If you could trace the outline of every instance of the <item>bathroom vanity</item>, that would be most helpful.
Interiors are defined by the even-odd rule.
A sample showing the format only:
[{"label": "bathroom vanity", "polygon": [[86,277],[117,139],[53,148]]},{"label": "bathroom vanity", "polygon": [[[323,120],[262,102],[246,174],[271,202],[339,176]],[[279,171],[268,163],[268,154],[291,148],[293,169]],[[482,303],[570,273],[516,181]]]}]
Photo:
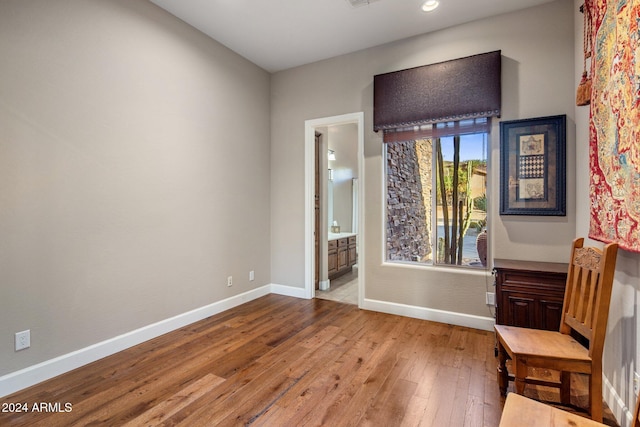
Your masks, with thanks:
[{"label": "bathroom vanity", "polygon": [[351,271],[353,266],[357,261],[357,252],[356,248],[357,240],[357,235],[354,233],[329,233],[328,238],[328,276],[329,280],[333,279]]}]

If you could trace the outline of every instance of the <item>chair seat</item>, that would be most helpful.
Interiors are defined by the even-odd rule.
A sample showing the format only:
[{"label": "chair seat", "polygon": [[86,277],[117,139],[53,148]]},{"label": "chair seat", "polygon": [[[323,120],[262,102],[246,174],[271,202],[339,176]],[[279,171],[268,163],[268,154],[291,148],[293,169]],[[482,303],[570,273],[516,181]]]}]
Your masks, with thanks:
[{"label": "chair seat", "polygon": [[551,360],[564,360],[578,363],[583,362],[587,365],[591,365],[591,358],[589,355],[589,351],[569,335],[559,333],[561,332],[514,327],[505,325],[496,325],[495,328],[498,338],[511,356],[516,354],[520,357],[526,357],[529,364],[535,363],[536,360],[546,361]]},{"label": "chair seat", "polygon": [[572,426],[597,427],[604,426],[604,424],[561,410],[514,393],[509,393],[505,403],[503,413],[501,418],[500,427],[541,427],[545,426],[554,427],[567,427]]}]

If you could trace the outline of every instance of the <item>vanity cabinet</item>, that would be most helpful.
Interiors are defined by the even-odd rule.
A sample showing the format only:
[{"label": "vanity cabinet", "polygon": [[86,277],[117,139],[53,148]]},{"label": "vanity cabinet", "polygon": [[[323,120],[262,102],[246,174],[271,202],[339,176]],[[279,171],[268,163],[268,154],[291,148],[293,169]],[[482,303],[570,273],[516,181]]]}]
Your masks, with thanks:
[{"label": "vanity cabinet", "polygon": [[353,266],[357,261],[357,253],[356,249],[357,237],[355,236],[345,237],[328,241],[328,275],[329,279],[333,279],[351,271]]},{"label": "vanity cabinet", "polygon": [[559,330],[568,268],[568,264],[561,263],[538,262],[501,259],[494,259],[494,271],[496,283],[496,324],[548,330]]}]

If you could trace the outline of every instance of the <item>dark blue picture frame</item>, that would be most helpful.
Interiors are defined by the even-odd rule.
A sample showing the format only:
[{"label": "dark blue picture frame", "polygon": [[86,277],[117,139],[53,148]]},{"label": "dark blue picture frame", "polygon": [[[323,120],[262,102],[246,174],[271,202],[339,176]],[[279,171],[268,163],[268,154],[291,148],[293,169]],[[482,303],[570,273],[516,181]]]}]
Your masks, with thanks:
[{"label": "dark blue picture frame", "polygon": [[500,122],[500,215],[566,216],[566,115],[552,116]]}]

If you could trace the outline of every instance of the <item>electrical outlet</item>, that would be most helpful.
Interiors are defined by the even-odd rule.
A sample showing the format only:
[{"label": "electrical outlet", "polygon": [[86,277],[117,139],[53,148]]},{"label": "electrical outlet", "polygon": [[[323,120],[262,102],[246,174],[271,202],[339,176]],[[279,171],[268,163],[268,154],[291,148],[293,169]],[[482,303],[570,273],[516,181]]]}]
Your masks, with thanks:
[{"label": "electrical outlet", "polygon": [[30,330],[26,330],[21,332],[15,333],[15,351],[17,351],[25,349],[30,347]]},{"label": "electrical outlet", "polygon": [[254,281],[255,279],[255,274],[253,270],[252,269],[249,273],[249,281]]},{"label": "electrical outlet", "polygon": [[640,390],[640,374],[636,372],[634,372],[634,379],[633,383],[634,389],[634,394],[637,396]]},{"label": "electrical outlet", "polygon": [[233,285],[233,280],[232,276],[228,276],[227,281],[227,286],[230,287]]},{"label": "electrical outlet", "polygon": [[491,292],[486,292],[486,305],[494,306],[495,304],[495,293]]}]

